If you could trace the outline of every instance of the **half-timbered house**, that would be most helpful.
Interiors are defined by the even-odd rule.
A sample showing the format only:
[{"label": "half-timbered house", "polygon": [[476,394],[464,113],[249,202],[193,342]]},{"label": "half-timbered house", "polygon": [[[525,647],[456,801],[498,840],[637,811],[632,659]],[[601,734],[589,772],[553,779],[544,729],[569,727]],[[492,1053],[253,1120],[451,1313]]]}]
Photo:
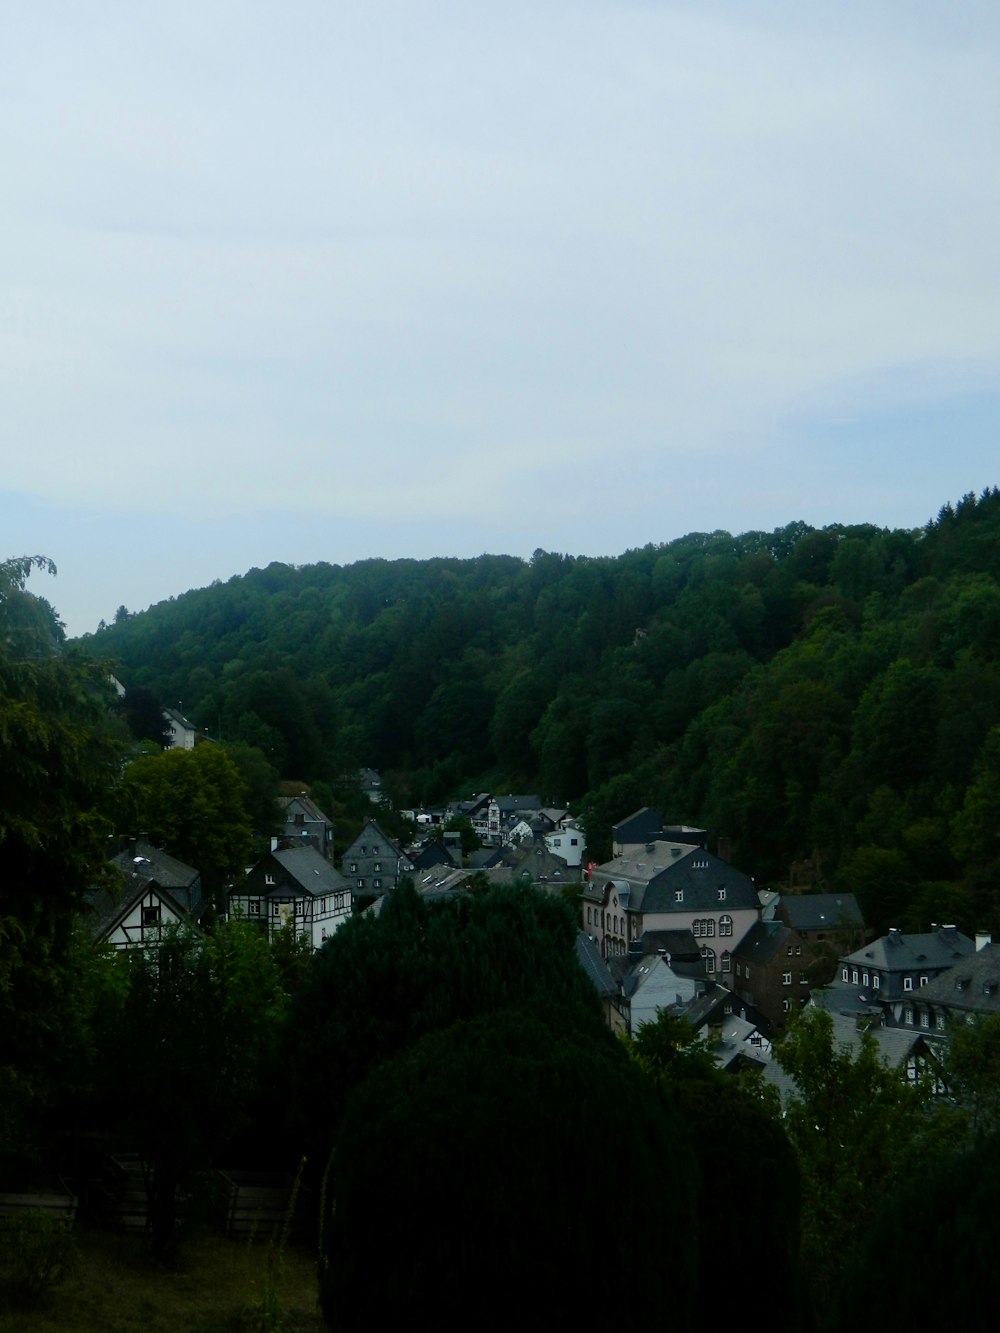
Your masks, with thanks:
[{"label": "half-timbered house", "polygon": [[292,928],[318,949],[352,914],[352,885],[310,844],[269,851],[249,872],[246,879],[231,888],[228,897],[228,915],[267,923],[269,936],[286,927]]}]

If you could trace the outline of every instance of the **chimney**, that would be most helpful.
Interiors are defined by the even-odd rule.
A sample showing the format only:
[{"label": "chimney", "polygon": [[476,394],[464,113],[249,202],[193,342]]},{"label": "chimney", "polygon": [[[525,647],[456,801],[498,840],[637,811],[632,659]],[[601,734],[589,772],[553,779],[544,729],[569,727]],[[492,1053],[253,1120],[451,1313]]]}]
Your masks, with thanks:
[{"label": "chimney", "polygon": [[990,947],[992,943],[991,933],[986,931],[977,931],[975,936],[976,952],[978,952],[985,948]]}]

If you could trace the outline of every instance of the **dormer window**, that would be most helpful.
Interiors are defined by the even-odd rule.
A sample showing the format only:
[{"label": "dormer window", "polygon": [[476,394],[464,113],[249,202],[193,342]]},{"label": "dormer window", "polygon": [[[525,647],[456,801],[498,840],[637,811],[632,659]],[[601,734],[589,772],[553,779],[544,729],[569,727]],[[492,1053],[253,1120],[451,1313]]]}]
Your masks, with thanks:
[{"label": "dormer window", "polygon": [[912,977],[908,976],[903,978],[903,987],[904,991],[912,991],[913,987],[913,981]]}]

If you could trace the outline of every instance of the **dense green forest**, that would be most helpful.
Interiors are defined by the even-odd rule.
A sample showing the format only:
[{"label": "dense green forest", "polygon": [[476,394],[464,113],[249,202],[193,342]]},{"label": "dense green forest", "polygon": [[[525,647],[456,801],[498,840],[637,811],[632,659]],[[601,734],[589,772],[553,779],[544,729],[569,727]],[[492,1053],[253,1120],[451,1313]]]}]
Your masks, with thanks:
[{"label": "dense green forest", "polygon": [[926,926],[931,919],[996,925],[989,887],[995,879],[1000,799],[1000,490],[968,495],[917,530],[793,523],[773,532],[695,534],[609,558],[577,558],[539,551],[528,561],[502,556],[291,567],[277,563],[130,615],[124,608],[89,644],[120,663],[122,680],[182,709],[210,734],[258,746],[285,777],[333,783],[362,763],[378,767],[397,805],[438,801],[480,788],[530,790],[582,809],[592,849],[606,855],[610,823],[644,802],[729,838],[734,859],[761,880],[842,884],[858,889],[875,925]]},{"label": "dense green forest", "polygon": [[[0,893],[0,1186],[20,1191],[55,1175],[69,1177],[100,1213],[99,1168],[106,1150],[138,1153],[144,1164],[152,1254],[175,1266],[209,1205],[209,1167],[238,1163],[295,1170],[319,1192],[319,1297],[331,1328],[369,1328],[375,1291],[385,1323],[427,1303],[448,1280],[439,1326],[552,1325],[562,1313],[611,1317],[627,1298],[638,1315],[660,1316],[666,1279],[675,1327],[739,1313],[743,1287],[719,1292],[715,1230],[723,1195],[768,1238],[775,1328],[835,1330],[884,1284],[885,1237],[915,1205],[905,1188],[924,1181],[922,1222],[934,1237],[932,1261],[909,1275],[911,1306],[922,1310],[957,1277],[971,1314],[991,1275],[992,1249],[967,1240],[985,1233],[998,1198],[995,1157],[1000,1027],[993,1019],[955,1033],[942,1065],[949,1099],[882,1063],[869,1033],[856,1060],[836,1048],[828,1014],[804,1014],[775,1052],[796,1089],[784,1108],[751,1076],[739,1081],[717,1070],[712,1049],[669,1013],[625,1043],[612,1036],[574,951],[579,921],[571,901],[519,883],[426,900],[405,882],[378,915],[351,917],[316,954],[287,930],[271,939],[252,922],[206,916],[145,950],[105,950],[81,922],[91,888],[115,888],[107,857],[112,829],[157,813],[197,840],[220,880],[243,861],[255,821],[248,802],[271,773],[245,735],[183,753],[138,745],[91,644],[64,644],[52,607],[25,592],[39,556],[0,563],[0,841],[5,857]],[[468,562],[452,571],[455,622],[481,620],[479,689],[497,693],[493,713],[471,714],[497,775],[541,778],[555,709],[579,705],[582,773],[607,738],[595,721],[636,700],[628,757],[580,799],[594,825],[645,797],[730,830],[763,866],[805,852],[796,875],[837,874],[867,893],[870,912],[990,911],[1000,788],[1000,731],[993,713],[998,590],[990,565],[1000,494],[992,492],[944,513],[920,535],[800,531],[717,566],[721,534],[639,554],[651,568],[702,542],[668,600],[620,625],[620,639],[551,681],[550,696],[521,711],[528,768],[505,768],[497,747],[504,684],[486,649],[494,595],[459,594],[478,566],[493,567],[511,605],[539,571],[522,673],[529,683],[570,619],[558,611],[562,578],[593,562],[605,571],[608,618],[634,555],[611,561]],[[344,702],[365,680],[307,671],[290,657],[260,666],[248,637],[241,666],[210,696],[225,729],[242,719],[227,691],[258,678],[260,706],[287,697],[312,759],[281,751],[281,767],[336,779],[371,717]],[[788,619],[774,618],[770,648],[703,651],[682,667],[654,654],[702,620],[734,635],[739,600],[780,598]],[[29,1223],[0,1232],[0,1319],[37,1295],[19,1241],[40,1261],[73,1238]],[[851,542],[877,587],[851,599],[831,575]],[[410,650],[426,666],[466,660],[459,640],[450,658],[390,637],[382,691]],[[213,588],[114,627],[142,642],[163,615],[225,591]],[[622,1224],[600,1252],[621,1281],[588,1286],[594,1242],[613,1214]],[[410,758],[440,765],[425,720],[440,682],[411,726]],[[280,1311],[259,1301],[222,1327],[280,1327]],[[389,566],[368,629],[390,617],[389,574],[424,569]],[[633,1280],[628,1265],[655,1231],[658,1261]],[[277,759],[283,714],[253,710]],[[393,1198],[391,1282],[382,1263],[386,1194]],[[688,681],[687,710],[668,728],[667,704]],[[492,645],[498,663],[518,652],[516,636]],[[202,640],[209,680],[228,675]],[[327,573],[332,591],[366,569]],[[767,574],[758,584],[736,581],[750,564]],[[132,690],[158,684],[149,662]],[[645,1185],[622,1203],[623,1179]],[[292,582],[315,571],[277,571]]]}]

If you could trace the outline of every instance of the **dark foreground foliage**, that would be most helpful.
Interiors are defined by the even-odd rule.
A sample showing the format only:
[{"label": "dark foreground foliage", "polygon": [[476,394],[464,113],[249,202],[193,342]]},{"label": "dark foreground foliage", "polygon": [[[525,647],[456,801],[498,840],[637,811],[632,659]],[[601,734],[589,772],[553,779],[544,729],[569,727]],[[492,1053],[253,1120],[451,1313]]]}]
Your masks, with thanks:
[{"label": "dark foreground foliage", "polygon": [[340,1137],[331,1187],[337,1202],[325,1241],[321,1301],[328,1323],[339,1332],[394,1326],[418,1313],[437,1330],[613,1327],[625,1310],[636,1325],[692,1329],[693,1270],[697,1252],[696,1205],[697,1169],[681,1122],[622,1048],[587,1015],[569,1010],[543,1020],[526,1009],[510,1009],[433,1034],[373,1073],[353,1096]]}]

